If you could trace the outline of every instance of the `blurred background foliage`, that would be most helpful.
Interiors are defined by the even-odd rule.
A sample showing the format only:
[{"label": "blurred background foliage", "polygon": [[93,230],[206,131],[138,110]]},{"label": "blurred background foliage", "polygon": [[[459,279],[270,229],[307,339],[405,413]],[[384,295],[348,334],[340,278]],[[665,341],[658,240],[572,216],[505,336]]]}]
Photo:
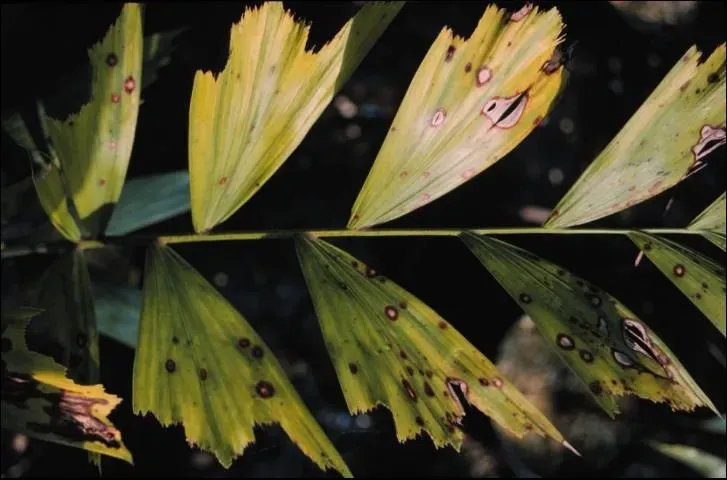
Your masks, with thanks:
[{"label": "blurred background foliage", "polygon": [[[513,442],[494,429],[487,418],[471,410],[465,420],[466,439],[460,455],[450,449],[436,450],[427,438],[398,445],[388,411],[352,417],[347,413],[290,240],[180,245],[176,250],[213,283],[248,319],[278,356],[304,399],[357,476],[655,476],[694,475],[697,470],[662,453],[651,442],[687,444],[716,455],[724,477],[725,423],[705,411],[675,415],[665,406],[630,400],[616,421],[610,421],[542,342],[532,323],[456,238],[377,238],[334,241],[424,300],[500,366],[585,456],[580,459],[540,441]],[[562,11],[569,41],[578,40],[565,93],[553,112],[507,159],[434,203],[388,225],[392,227],[476,227],[536,225],[641,104],[673,64],[694,42],[707,54],[725,40],[725,14],[723,2],[539,2]],[[484,2],[424,2],[407,4],[297,150],[265,187],[222,227],[226,230],[342,227],[416,68],[441,28],[447,24],[466,38],[483,12]],[[144,251],[140,246],[87,251],[100,320],[119,330],[122,342],[101,337],[101,380],[108,390],[126,399],[112,416],[135,458],[136,467],[104,458],[103,471],[108,476],[318,476],[322,475],[276,427],[259,432],[258,441],[226,472],[211,456],[186,446],[182,428],[162,429],[154,419],[136,417],[131,414],[131,374]],[[721,411],[725,411],[725,343],[719,333],[648,261],[634,268],[635,247],[626,237],[528,236],[511,240],[595,283],[619,298],[650,325],[672,349]],[[187,112],[195,69],[221,71],[228,54],[229,26],[240,18],[246,2],[152,3],[146,5],[144,35],[186,28],[174,41],[174,50],[144,92],[128,179],[187,169]],[[87,62],[86,50],[103,35],[120,11],[121,4],[16,3],[2,5],[2,112],[27,108],[56,89],[74,89],[73,74]],[[725,148],[712,153],[708,167],[663,195],[591,226],[684,226],[724,190]],[[28,155],[2,133],[3,241],[50,231],[30,181]],[[2,430],[3,476],[95,476],[84,452],[33,440]],[[362,2],[284,2],[298,16],[311,22],[310,46],[321,46],[359,7]],[[53,258],[50,254],[2,259],[2,305],[20,303]],[[193,231],[188,213],[143,229],[144,233],[184,233]],[[725,261],[714,246],[699,238],[687,243]],[[522,2],[506,2],[500,6],[517,9]]]}]

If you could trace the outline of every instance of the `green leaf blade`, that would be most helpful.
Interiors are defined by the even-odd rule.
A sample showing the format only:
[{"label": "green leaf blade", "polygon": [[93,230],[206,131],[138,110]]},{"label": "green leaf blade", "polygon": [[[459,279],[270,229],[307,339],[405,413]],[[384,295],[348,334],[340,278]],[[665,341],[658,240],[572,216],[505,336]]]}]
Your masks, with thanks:
[{"label": "green leaf blade", "polygon": [[724,251],[727,249],[727,222],[726,217],[727,213],[726,202],[726,197],[727,193],[723,192],[718,198],[703,211],[689,224],[687,228],[700,231],[705,238],[720,248]]},{"label": "green leaf blade", "polygon": [[468,402],[518,437],[531,433],[547,436],[572,449],[555,427],[514,387],[498,372],[495,366],[445,320],[414,296],[339,248],[312,237],[298,237],[295,242],[298,256],[314,305],[329,353],[351,413],[365,412],[383,404],[393,413],[398,441],[403,442],[422,433],[429,435],[436,447],[451,446],[459,451],[463,434],[459,428],[464,411],[457,395],[459,389]]},{"label": "green leaf blade", "polygon": [[701,54],[695,46],[688,50],[616,136],[597,157],[560,201],[544,225],[548,227],[561,228],[584,224],[610,215],[647,200],[685,180],[692,173],[704,166],[708,154],[725,143],[725,44],[721,44],[704,62],[700,63]]},{"label": "green leaf blade", "polygon": [[137,414],[153,413],[163,426],[182,423],[189,442],[213,453],[224,467],[229,467],[234,459],[254,440],[254,426],[279,423],[294,443],[322,469],[333,468],[345,476],[351,475],[345,463],[305,406],[273,354],[244,318],[198,273],[174,251],[165,246],[155,245],[148,250],[140,327],[134,366],[133,391],[133,409]]},{"label": "green leaf blade", "polygon": [[618,397],[630,394],[659,403],[667,402],[673,410],[692,410],[696,407],[704,405],[716,412],[716,408],[664,343],[635,314],[613,297],[556,265],[546,261],[525,250],[489,237],[465,233],[460,238],[507,292],[532,319],[543,336],[565,363],[585,385],[598,404],[612,417],[619,413]]},{"label": "green leaf blade", "polygon": [[726,333],[725,272],[723,267],[704,255],[670,240],[639,232],[629,234],[629,237],[647,257],[714,325],[725,337]]}]

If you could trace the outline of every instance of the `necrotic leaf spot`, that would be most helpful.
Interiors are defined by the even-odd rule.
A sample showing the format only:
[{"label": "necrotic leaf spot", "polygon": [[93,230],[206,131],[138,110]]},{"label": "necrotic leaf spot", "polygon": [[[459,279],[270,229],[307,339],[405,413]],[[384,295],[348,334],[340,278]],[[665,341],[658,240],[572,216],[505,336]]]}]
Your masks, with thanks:
[{"label": "necrotic leaf spot", "polygon": [[532,298],[526,293],[521,293],[519,297],[522,302],[526,304],[528,304],[532,302]]},{"label": "necrotic leaf spot", "polygon": [[356,364],[352,362],[348,364],[350,372],[353,374],[355,374],[358,372],[358,368]]},{"label": "necrotic leaf spot", "polygon": [[113,93],[111,96],[111,102],[115,104],[120,102],[120,95]]},{"label": "necrotic leaf spot", "polygon": [[591,352],[587,350],[579,350],[579,354],[581,359],[585,362],[588,363],[592,363],[594,359],[594,358]]},{"label": "necrotic leaf spot", "polygon": [[454,45],[450,45],[447,50],[445,61],[448,62],[452,59],[456,50],[456,48]]},{"label": "necrotic leaf spot", "polygon": [[391,320],[394,321],[398,318],[398,312],[396,308],[390,305],[387,305],[384,310],[385,315]]},{"label": "necrotic leaf spot", "polygon": [[133,76],[129,76],[124,82],[124,90],[127,94],[131,94],[135,89],[136,85],[135,78],[134,80]]},{"label": "necrotic leaf spot", "polygon": [[488,386],[489,385],[489,381],[485,378],[479,378],[479,381],[480,385],[484,386]]},{"label": "necrotic leaf spot", "polygon": [[494,127],[505,129],[511,128],[517,124],[521,117],[527,104],[528,97],[526,93],[522,93],[506,98],[495,97],[486,103],[481,112],[481,114],[485,116],[492,121]]},{"label": "necrotic leaf spot", "polygon": [[424,420],[419,416],[417,416],[416,419],[416,423],[421,426],[424,426]]},{"label": "necrotic leaf spot", "polygon": [[175,362],[171,359],[167,359],[165,363],[165,369],[170,373],[172,373],[176,370],[176,366]]},{"label": "necrotic leaf spot", "polygon": [[476,75],[476,83],[479,88],[489,82],[492,77],[492,71],[488,67],[484,66],[479,68]]},{"label": "necrotic leaf spot", "polygon": [[557,334],[556,341],[559,347],[565,350],[571,350],[575,348],[575,344],[572,338],[565,334]]},{"label": "necrotic leaf spot", "polygon": [[410,399],[414,400],[415,402],[417,399],[417,395],[409,381],[405,379],[402,379],[402,383],[406,392]]},{"label": "necrotic leaf spot", "polygon": [[118,57],[113,53],[109,53],[106,58],[106,61],[107,65],[112,67],[116,65],[118,62]]},{"label": "necrotic leaf spot", "polygon": [[625,354],[624,353],[617,350],[612,350],[613,356],[617,363],[624,367],[632,367],[633,365],[633,361]]},{"label": "necrotic leaf spot", "polygon": [[432,397],[435,395],[433,390],[431,386],[428,382],[425,382],[424,385],[424,390],[425,394],[431,397]]},{"label": "necrotic leaf spot", "polygon": [[257,346],[254,346],[251,351],[252,355],[256,358],[262,358],[264,354],[264,353],[261,347]]},{"label": "necrotic leaf spot", "polygon": [[684,275],[685,271],[684,265],[678,264],[674,266],[673,272],[677,277],[681,277]]},{"label": "necrotic leaf spot", "polygon": [[250,340],[247,338],[242,337],[244,338],[238,338],[238,345],[239,347],[244,349],[250,346]]},{"label": "necrotic leaf spot", "polygon": [[441,126],[444,122],[446,118],[446,111],[442,108],[438,108],[435,112],[431,120],[431,126],[436,127]]},{"label": "necrotic leaf spot", "polygon": [[267,381],[261,380],[256,385],[256,391],[258,395],[262,398],[269,398],[273,396],[275,392],[273,385]]},{"label": "necrotic leaf spot", "polygon": [[201,368],[199,371],[199,376],[202,381],[206,381],[208,377],[208,373],[206,369],[205,368]]},{"label": "necrotic leaf spot", "polygon": [[586,293],[585,295],[586,297],[589,301],[592,306],[597,307],[601,306],[602,302],[601,298],[598,295]]}]

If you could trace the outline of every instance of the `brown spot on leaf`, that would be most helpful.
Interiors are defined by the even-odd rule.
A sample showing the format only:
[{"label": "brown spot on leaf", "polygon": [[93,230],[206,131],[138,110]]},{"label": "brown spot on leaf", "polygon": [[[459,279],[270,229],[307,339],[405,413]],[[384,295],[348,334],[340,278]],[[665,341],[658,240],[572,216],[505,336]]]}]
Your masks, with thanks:
[{"label": "brown spot on leaf", "polygon": [[377,273],[376,270],[370,267],[367,267],[366,272],[366,276],[370,278],[375,277]]},{"label": "brown spot on leaf", "polygon": [[400,350],[400,356],[401,358],[406,360],[408,357],[405,351],[404,350]]},{"label": "brown spot on leaf", "polygon": [[526,304],[528,304],[532,302],[532,298],[526,293],[521,293],[519,297],[522,302]]},{"label": "brown spot on leaf", "polygon": [[242,337],[243,338],[239,338],[237,343],[240,348],[244,349],[249,347],[251,342],[250,341],[248,338]]},{"label": "brown spot on leaf", "polygon": [[590,351],[582,349],[583,350],[579,350],[579,355],[582,360],[587,363],[592,363],[594,359],[593,355]]},{"label": "brown spot on leaf", "polygon": [[205,368],[201,368],[199,371],[199,376],[202,381],[206,381],[208,377],[208,373],[206,369]]},{"label": "brown spot on leaf", "polygon": [[[575,347],[575,343],[573,339],[569,336],[561,333],[557,335],[556,340],[557,345],[561,348],[565,350],[573,350]],[[570,317],[573,318],[575,317]]]},{"label": "brown spot on leaf", "polygon": [[397,320],[398,316],[398,312],[396,308],[390,305],[387,305],[384,310],[385,315],[391,320],[393,321]]},{"label": "brown spot on leaf", "polygon": [[253,357],[260,359],[261,358],[264,356],[264,352],[261,347],[257,346],[254,346],[251,351]]},{"label": "brown spot on leaf", "polygon": [[589,388],[593,394],[598,396],[599,395],[603,392],[603,388],[601,384],[598,380],[589,383]]},{"label": "brown spot on leaf", "polygon": [[262,398],[269,398],[273,396],[275,392],[273,385],[266,381],[262,380],[257,383],[255,388],[258,395]]},{"label": "brown spot on leaf", "polygon": [[713,84],[719,82],[719,72],[714,72],[710,74],[709,74],[707,78],[708,83]]},{"label": "brown spot on leaf", "polygon": [[472,70],[472,66],[471,62],[468,62],[465,66],[464,70],[465,70],[466,73],[468,73]]},{"label": "brown spot on leaf", "polygon": [[489,386],[490,382],[485,378],[479,378],[479,381],[480,385],[485,386]]},{"label": "brown spot on leaf", "polygon": [[602,305],[602,301],[600,297],[599,296],[594,294],[586,293],[585,295],[591,305],[595,307],[599,307]]},{"label": "brown spot on leaf", "polygon": [[406,370],[409,375],[412,376],[414,375],[414,369],[410,366],[406,366]]},{"label": "brown spot on leaf", "polygon": [[440,321],[438,324],[438,328],[442,329],[443,330],[447,328],[448,326],[445,321]]},{"label": "brown spot on leaf", "polygon": [[352,362],[348,364],[350,372],[355,375],[358,371],[358,366],[354,363]]},{"label": "brown spot on leaf", "polygon": [[428,382],[425,382],[424,385],[424,391],[427,396],[433,397],[435,394],[431,386]]},{"label": "brown spot on leaf", "polygon": [[451,60],[453,57],[456,50],[456,48],[454,45],[450,45],[447,50],[445,60],[447,62],[451,61]]},{"label": "brown spot on leaf", "polygon": [[402,379],[402,383],[409,398],[416,402],[417,399],[417,395],[410,382],[406,379]]},{"label": "brown spot on leaf", "polygon": [[674,266],[673,271],[674,275],[678,277],[682,277],[684,275],[685,271],[684,265],[678,264]]},{"label": "brown spot on leaf", "polygon": [[111,67],[115,66],[118,62],[118,57],[113,53],[109,53],[106,58],[106,64]]},{"label": "brown spot on leaf", "polygon": [[399,303],[399,307],[402,309],[406,310],[408,306],[408,305],[406,301],[402,301]]},{"label": "brown spot on leaf", "polygon": [[176,369],[176,363],[171,359],[167,359],[165,363],[165,368],[169,373],[173,373]]},{"label": "brown spot on leaf", "polygon": [[218,181],[218,185],[225,185],[228,179],[226,176],[222,176]]},{"label": "brown spot on leaf", "polygon": [[136,86],[136,82],[133,76],[129,76],[124,82],[123,86],[124,90],[127,94],[130,94],[135,90]]},{"label": "brown spot on leaf", "polygon": [[503,380],[498,377],[495,377],[493,380],[493,385],[497,388],[502,388],[503,384]]},{"label": "brown spot on leaf", "polygon": [[431,120],[431,126],[433,127],[437,127],[442,125],[446,119],[446,111],[442,108],[438,108],[435,112]]},{"label": "brown spot on leaf", "polygon": [[113,93],[111,96],[111,102],[115,104],[120,102],[120,95]]},{"label": "brown spot on leaf", "polygon": [[423,426],[425,425],[424,420],[419,416],[417,416],[415,420],[418,425]]},{"label": "brown spot on leaf", "polygon": [[172,338],[172,343],[177,344],[179,343],[179,341],[178,337],[174,336]]}]

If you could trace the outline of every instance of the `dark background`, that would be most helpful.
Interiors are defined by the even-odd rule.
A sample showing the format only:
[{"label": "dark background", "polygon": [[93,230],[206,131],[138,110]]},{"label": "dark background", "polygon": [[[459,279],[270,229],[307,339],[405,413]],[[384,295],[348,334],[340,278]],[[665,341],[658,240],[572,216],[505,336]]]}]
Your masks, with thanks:
[{"label": "dark background", "polygon": [[[391,223],[386,227],[491,227],[528,225],[521,211],[525,207],[552,208],[587,165],[613,137],[683,53],[695,42],[707,56],[725,38],[723,2],[701,2],[693,19],[676,26],[636,28],[606,2],[540,2],[557,7],[564,16],[568,41],[579,40],[570,68],[573,72],[563,98],[545,122],[504,159],[471,181],[433,203]],[[512,475],[519,472],[518,459],[528,464],[528,451],[506,452],[487,418],[472,410],[465,419],[466,447],[460,456],[449,450],[435,450],[427,438],[398,445],[389,413],[381,409],[357,423],[349,417],[325,349],[290,241],[274,241],[180,245],[175,249],[209,279],[223,271],[230,280],[221,289],[290,369],[292,380],[357,476],[419,476]],[[345,119],[334,106],[329,107],[297,150],[257,195],[220,227],[218,231],[342,227],[415,70],[441,28],[447,25],[460,35],[469,36],[484,10],[485,2],[411,2],[405,6],[340,93],[359,106],[357,117]],[[604,288],[628,305],[662,337],[720,409],[724,411],[724,340],[708,322],[648,261],[634,270],[635,249],[628,239],[617,237],[520,236],[508,238]],[[493,361],[521,311],[457,239],[382,238],[333,241],[423,299]],[[187,111],[195,69],[221,71],[227,58],[230,25],[239,20],[246,2],[148,3],[145,14],[145,34],[188,26],[168,64],[144,93],[128,177],[186,169]],[[110,458],[103,463],[105,476],[320,476],[320,472],[275,428],[267,429],[229,471],[185,444],[182,428],[162,429],[154,419],[133,417],[130,406],[133,351],[102,337],[102,381],[108,390],[127,399],[112,415],[136,461],[135,468]],[[2,6],[2,111],[21,107],[46,92],[86,60],[86,49],[100,39],[118,14],[120,4],[28,3]],[[626,212],[595,222],[593,226],[684,226],[724,190],[725,148],[711,154],[708,167],[673,189]],[[541,473],[568,475],[628,475],[649,476],[685,473],[678,464],[662,459],[630,437],[611,442],[618,455],[607,467],[595,467],[587,459],[539,467]],[[12,451],[11,436],[3,430],[3,473],[13,464],[23,476],[94,476],[82,452],[32,440],[23,452]],[[284,2],[297,16],[311,22],[310,45],[321,46],[359,9],[356,2]],[[666,407],[639,404],[641,414],[653,415],[652,430],[634,426],[631,433],[695,443],[724,457],[724,437],[684,436],[678,430],[685,420],[710,418],[708,413],[670,415]],[[46,257],[27,257],[3,262],[3,292],[8,281],[19,285],[32,279],[53,259]],[[3,133],[2,170],[9,183],[29,175],[27,157]],[[145,229],[156,234],[192,232],[189,214]],[[143,248],[125,250],[135,266],[143,266]],[[689,244],[724,260],[709,243],[696,239]],[[568,408],[591,410],[585,397]],[[514,11],[521,2],[504,3]],[[673,198],[671,209],[664,215],[665,205]]]}]

